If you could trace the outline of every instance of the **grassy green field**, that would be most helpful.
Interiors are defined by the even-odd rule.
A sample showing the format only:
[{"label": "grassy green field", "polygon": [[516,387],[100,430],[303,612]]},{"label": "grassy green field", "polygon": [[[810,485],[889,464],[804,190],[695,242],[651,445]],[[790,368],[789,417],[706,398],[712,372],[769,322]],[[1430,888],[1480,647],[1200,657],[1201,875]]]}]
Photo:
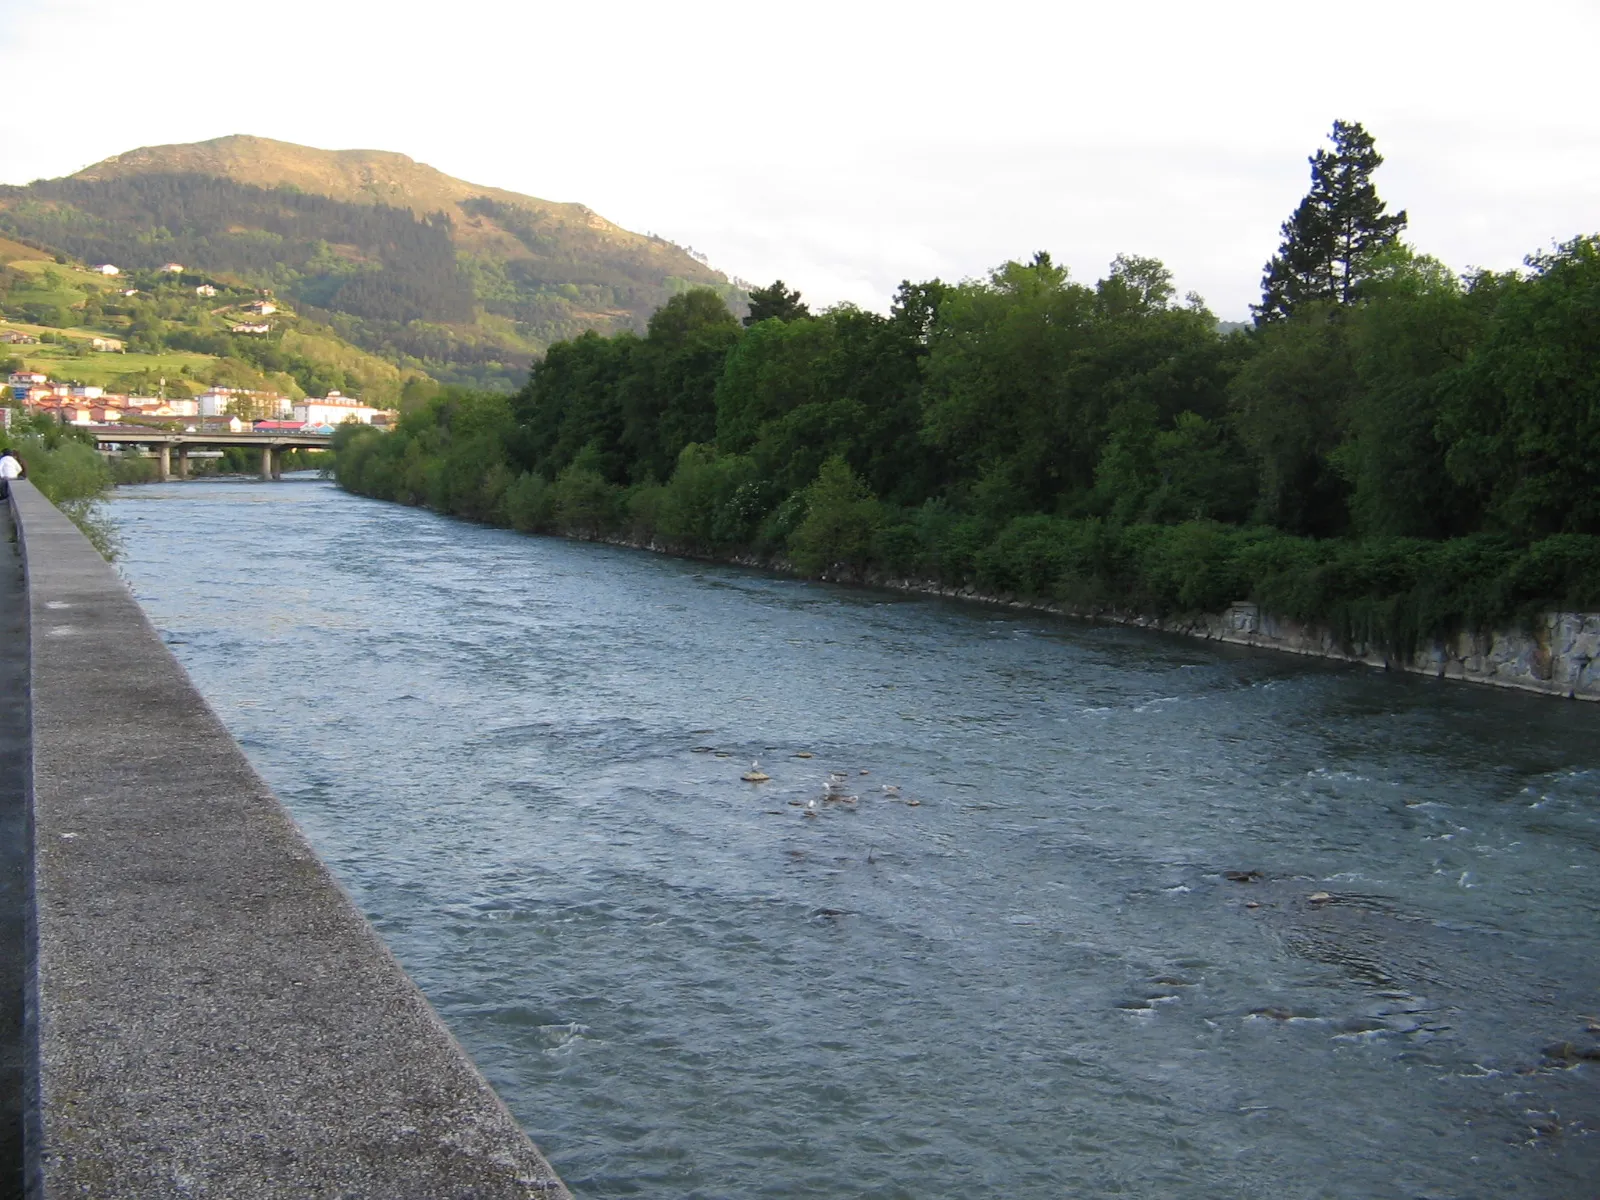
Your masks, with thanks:
[{"label": "grassy green field", "polygon": [[[51,270],[63,278],[67,287],[81,292],[94,291],[102,292],[120,290],[128,285],[122,277],[107,277],[78,266],[59,264],[50,258],[29,258],[17,259],[6,264],[12,268],[29,275],[40,276]],[[76,300],[83,300],[80,294]]]},{"label": "grassy green field", "polygon": [[[16,357],[22,361],[24,369],[48,374],[53,381],[107,387],[117,376],[148,370],[175,380],[183,376],[186,367],[191,380],[199,381],[218,362],[212,356],[190,352],[168,351],[158,355],[116,352],[90,352],[86,355],[73,354],[70,345],[41,344],[0,347],[0,357]],[[63,334],[85,344],[94,336],[119,336],[116,332],[102,333],[85,329],[57,330],[11,321],[0,323],[0,330],[10,329],[36,336],[46,333]]]}]

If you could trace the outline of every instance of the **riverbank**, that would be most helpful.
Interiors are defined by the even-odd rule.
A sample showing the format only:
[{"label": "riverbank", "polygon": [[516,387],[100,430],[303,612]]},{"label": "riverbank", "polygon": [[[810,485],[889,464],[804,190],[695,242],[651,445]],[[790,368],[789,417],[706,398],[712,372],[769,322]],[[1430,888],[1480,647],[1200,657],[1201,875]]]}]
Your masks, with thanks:
[{"label": "riverbank", "polygon": [[[1151,630],[1207,640],[1570,699],[1600,701],[1600,613],[1546,612],[1527,628],[1459,632],[1452,637],[1434,639],[1408,656],[1400,656],[1367,641],[1346,641],[1325,627],[1276,615],[1249,601],[1237,601],[1221,612],[1166,617],[1104,609],[1082,609],[1058,603],[870,571],[823,572],[821,581],[929,596]],[[621,538],[594,538],[607,544],[711,562],[723,562],[796,577],[806,577],[783,558],[693,555],[650,541]]]}]

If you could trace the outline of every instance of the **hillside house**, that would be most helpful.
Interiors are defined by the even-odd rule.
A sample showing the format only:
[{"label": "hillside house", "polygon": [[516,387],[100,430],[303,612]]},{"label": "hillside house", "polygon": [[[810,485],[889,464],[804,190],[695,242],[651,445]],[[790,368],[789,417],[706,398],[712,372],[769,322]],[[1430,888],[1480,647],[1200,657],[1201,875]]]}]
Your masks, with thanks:
[{"label": "hillside house", "polygon": [[11,373],[6,381],[10,387],[30,387],[47,384],[48,376],[40,372],[20,371]]},{"label": "hillside house", "polygon": [[217,294],[217,290],[214,286],[207,284],[202,284],[195,287],[195,292],[198,296],[207,297],[215,297]]},{"label": "hillside house", "polygon": [[271,326],[267,323],[238,323],[231,326],[231,332],[240,334],[263,335],[270,333]]},{"label": "hillside house", "polygon": [[99,352],[124,352],[124,344],[120,339],[96,336],[89,339],[92,349]]},{"label": "hillside house", "polygon": [[161,272],[170,273],[181,274],[185,269],[182,263],[169,262],[162,265],[160,269]]},{"label": "hillside house", "polygon": [[251,303],[243,306],[243,311],[262,316],[267,316],[278,312],[278,306],[270,301],[263,300]]},{"label": "hillside house", "polygon": [[37,344],[37,337],[15,330],[0,331],[0,344],[16,345]]},{"label": "hillside house", "polygon": [[110,277],[121,275],[120,268],[108,263],[98,265],[91,268],[93,272]]}]

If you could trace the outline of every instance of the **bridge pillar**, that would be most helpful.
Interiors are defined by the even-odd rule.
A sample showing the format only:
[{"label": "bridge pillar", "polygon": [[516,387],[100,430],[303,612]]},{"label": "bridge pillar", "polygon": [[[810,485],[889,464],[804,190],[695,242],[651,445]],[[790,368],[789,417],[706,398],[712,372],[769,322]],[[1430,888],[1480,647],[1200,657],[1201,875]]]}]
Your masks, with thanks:
[{"label": "bridge pillar", "polygon": [[179,446],[176,451],[176,474],[178,478],[183,479],[189,478],[189,455],[187,446]]},{"label": "bridge pillar", "polygon": [[171,448],[167,443],[162,443],[157,446],[159,480],[163,482],[168,481],[171,477]]},{"label": "bridge pillar", "polygon": [[271,481],[275,476],[274,448],[269,445],[264,445],[261,449],[261,461],[260,476],[263,481]]}]

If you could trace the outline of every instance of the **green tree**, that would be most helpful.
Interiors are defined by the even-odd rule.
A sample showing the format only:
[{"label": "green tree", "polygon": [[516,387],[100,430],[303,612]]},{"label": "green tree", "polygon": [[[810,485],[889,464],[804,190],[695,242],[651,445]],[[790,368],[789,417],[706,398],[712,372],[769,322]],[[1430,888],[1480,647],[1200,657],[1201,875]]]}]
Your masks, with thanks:
[{"label": "green tree", "polygon": [[1357,386],[1347,323],[1335,319],[1335,305],[1324,302],[1304,307],[1292,321],[1271,322],[1253,334],[1254,353],[1229,384],[1234,423],[1260,465],[1262,516],[1283,530],[1322,538],[1343,533],[1348,524],[1348,482],[1330,458],[1343,440],[1348,411]]},{"label": "green tree", "polygon": [[743,324],[748,327],[768,319],[791,321],[810,316],[809,306],[801,302],[801,293],[797,290],[789,290],[780,278],[767,287],[752,289],[749,295],[749,313],[743,320]]},{"label": "green tree", "polygon": [[1452,477],[1483,497],[1494,524],[1527,539],[1551,533],[1600,534],[1600,235],[1574,239],[1551,253],[1530,257],[1531,278],[1503,282],[1497,289],[1486,335],[1469,360],[1450,375],[1439,428],[1449,445],[1446,460]]},{"label": "green tree", "polygon": [[788,538],[788,548],[794,565],[808,574],[820,574],[833,567],[859,568],[867,562],[883,519],[882,508],[863,481],[852,471],[843,457],[835,455],[823,464],[815,480],[805,491],[806,516]]},{"label": "green tree", "polygon": [[1481,338],[1500,283],[1490,275],[1478,276],[1470,289],[1442,264],[1396,245],[1370,288],[1370,296],[1349,321],[1356,380],[1345,418],[1345,441],[1331,455],[1335,468],[1354,486],[1350,503],[1356,531],[1363,536],[1451,537],[1478,529],[1483,507],[1473,490],[1451,477],[1446,461],[1447,444],[1438,428],[1451,376],[1467,362]]},{"label": "green tree", "polygon": [[1374,138],[1359,124],[1335,120],[1331,134],[1334,150],[1319,149],[1310,159],[1312,187],[1282,229],[1283,240],[1277,253],[1265,266],[1262,303],[1254,308],[1258,324],[1283,318],[1308,301],[1330,301],[1346,306],[1357,299],[1378,255],[1395,243],[1408,218],[1404,211],[1388,216],[1371,177],[1384,158],[1376,152]]},{"label": "green tree", "polygon": [[738,341],[742,330],[720,295],[711,289],[697,288],[673,297],[652,316],[621,396],[620,446],[629,461],[626,481],[639,482],[646,478],[663,479],[670,474],[684,445],[711,442],[716,435],[716,390],[730,347]]}]

